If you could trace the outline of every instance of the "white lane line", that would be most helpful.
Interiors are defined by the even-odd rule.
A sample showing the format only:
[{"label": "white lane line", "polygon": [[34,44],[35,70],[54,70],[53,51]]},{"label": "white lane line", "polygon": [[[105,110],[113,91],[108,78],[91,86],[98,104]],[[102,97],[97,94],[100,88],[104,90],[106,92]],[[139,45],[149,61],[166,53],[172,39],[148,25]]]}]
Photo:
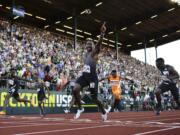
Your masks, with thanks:
[{"label": "white lane line", "polygon": [[[7,128],[12,128],[17,127],[17,128],[32,126],[43,126],[43,125],[45,126],[51,124],[49,123],[40,123],[44,121],[42,121],[21,121],[17,122],[1,122],[3,123],[19,124],[17,125],[13,125],[15,126],[11,125],[5,126],[1,126],[0,129]],[[70,121],[68,122],[67,120],[66,124],[64,121],[59,121],[61,122],[55,122],[57,123],[52,122],[52,124],[59,125],[63,124],[66,125],[84,125],[88,124],[86,125],[95,124],[100,124],[100,122],[96,122],[90,123],[89,122],[85,123],[81,121],[82,122],[74,121],[75,122]],[[169,119],[163,119],[159,120],[145,121],[137,121],[139,124],[139,122],[143,124],[148,123],[154,122],[158,122],[170,120],[176,120],[180,119],[180,118],[171,119],[173,118]],[[117,124],[117,121],[116,121],[112,119],[113,120],[109,120],[109,122],[116,124]],[[118,123],[120,122],[122,123],[127,122],[129,121],[118,121]],[[132,122],[128,124],[136,123],[135,121],[131,121]],[[165,123],[167,124],[172,124],[170,123]],[[26,124],[24,125],[19,125],[21,124]],[[170,126],[172,125],[168,125]],[[172,126],[174,126],[173,124]]]},{"label": "white lane line", "polygon": [[[165,111],[164,110],[160,116],[156,116],[155,113],[156,112],[150,111],[149,112],[145,112],[141,113],[143,112],[137,112],[141,114],[134,115],[134,113],[129,113],[128,115],[126,114],[125,116],[123,112],[122,116],[119,116],[119,118],[124,118],[128,117],[126,118],[133,117],[131,118],[139,117],[143,117],[141,116],[147,117],[151,115],[153,116],[151,117],[161,117],[161,116],[165,117],[170,116],[180,116],[180,115],[177,114],[177,115],[174,114],[174,115],[173,114],[174,112],[170,112],[169,114],[169,111]],[[174,111],[176,112],[174,113],[180,112],[180,111]],[[168,112],[168,114],[166,113]],[[112,114],[111,112],[110,114]]]},{"label": "white lane line", "polygon": [[147,132],[137,133],[133,135],[146,135],[147,134],[160,132],[174,129],[178,128],[180,127],[170,127],[172,128],[167,128],[163,129],[150,131]]},{"label": "white lane line", "polygon": [[[127,118],[119,119],[122,120],[129,120],[140,119],[153,118],[157,118],[155,119],[159,118],[159,120],[160,120],[165,117],[165,118],[170,117],[176,117],[177,118],[179,116],[180,116],[180,115],[172,115],[162,116],[157,116],[153,115],[155,116],[151,116],[145,117],[147,116],[143,117],[139,117]],[[115,120],[120,120],[118,119],[112,119]]]},{"label": "white lane line", "polygon": [[[162,117],[166,117],[168,116],[162,116],[164,115],[157,116],[153,115],[153,111],[151,115],[153,116],[146,115],[148,114],[144,113],[146,114],[137,114],[139,115],[130,114],[127,116],[119,116],[119,118],[123,118],[128,119],[126,118],[131,119],[136,119],[136,117],[145,118],[160,117],[158,118]],[[34,117],[26,116],[28,117],[24,116],[20,116],[22,117],[16,116],[17,117],[13,116],[14,117],[17,119],[22,119],[33,120],[31,121],[39,119],[37,120],[41,120],[41,119],[40,117]],[[173,116],[171,117],[176,116],[174,117],[180,116],[180,115],[170,115],[172,114],[168,115],[169,118],[170,117]],[[55,118],[48,118],[48,117],[44,119],[42,119],[42,121],[45,121],[45,119],[47,120],[48,119],[57,119]],[[10,115],[9,119],[11,117]],[[130,118],[131,117],[133,118]]]},{"label": "white lane line", "polygon": [[[151,115],[153,116],[136,115],[134,115],[134,117],[133,115],[131,119],[131,116],[121,116],[119,117],[121,121],[123,120],[127,120],[142,119],[151,118],[155,118],[158,119],[156,118],[170,117],[176,117],[177,119],[177,116],[180,116],[180,115],[174,115],[162,116],[161,115],[159,116]],[[49,119],[54,119],[52,118],[38,119],[30,119],[32,118],[28,116],[29,117],[23,117],[19,118],[21,117],[17,117],[15,118],[20,120],[21,119],[26,119],[26,121],[54,121]],[[114,120],[120,120],[118,119],[111,119]],[[37,117],[31,117],[33,118],[39,118]],[[69,119],[64,119],[67,120]],[[153,121],[152,119],[151,121]],[[158,121],[157,119],[156,121]]]},{"label": "white lane line", "polygon": [[80,130],[93,129],[98,128],[102,128],[111,126],[113,125],[102,125],[100,126],[93,126],[89,127],[75,128],[66,129],[54,130],[50,130],[44,131],[34,132],[24,133],[12,134],[15,135],[25,135],[40,134],[48,133],[61,132],[73,131]]},{"label": "white lane line", "polygon": [[[31,123],[21,122],[0,122],[3,124],[16,125],[22,125],[23,124],[28,125],[32,124],[33,125],[35,123]],[[37,124],[36,122],[35,124]],[[2,127],[2,126],[1,125],[1,127]]]},{"label": "white lane line", "polygon": [[[34,123],[29,123],[31,124],[23,125],[9,126],[1,126],[0,129],[13,128],[17,127],[15,128],[27,127],[31,127],[34,126],[32,127],[36,126],[34,127],[39,126],[44,126],[48,125],[49,127],[50,123],[45,124],[37,123],[32,124]],[[52,125],[82,125],[84,124],[78,123],[52,123]],[[89,125],[89,123],[86,124]],[[22,122],[21,124],[23,124]]]},{"label": "white lane line", "polygon": [[[145,121],[138,121],[141,122],[156,122],[167,121],[171,120],[169,121],[175,120],[179,120],[180,118],[172,118],[170,119],[161,119],[157,120]],[[168,116],[167,115],[167,117],[168,117]]]}]

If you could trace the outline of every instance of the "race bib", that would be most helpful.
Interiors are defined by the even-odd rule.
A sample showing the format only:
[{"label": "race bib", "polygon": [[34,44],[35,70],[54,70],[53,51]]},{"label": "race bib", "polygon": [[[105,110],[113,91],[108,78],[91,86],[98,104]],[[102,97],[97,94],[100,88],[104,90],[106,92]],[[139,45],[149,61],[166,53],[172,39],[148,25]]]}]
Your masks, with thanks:
[{"label": "race bib", "polygon": [[84,65],[83,70],[83,72],[90,73],[90,66],[88,65]]},{"label": "race bib", "polygon": [[15,92],[15,89],[14,88],[10,88],[9,91],[10,95],[11,94]]},{"label": "race bib", "polygon": [[168,76],[169,75],[169,71],[166,71],[166,70],[162,72],[163,75]]},{"label": "race bib", "polygon": [[10,85],[14,85],[14,80],[10,80],[12,79],[8,80],[8,82]]},{"label": "race bib", "polygon": [[95,88],[95,83],[93,82],[90,83],[90,88]]},{"label": "race bib", "polygon": [[40,88],[38,88],[37,91],[38,93],[40,90]]},{"label": "race bib", "polygon": [[75,86],[75,82],[70,82],[70,86],[73,86],[71,87]]}]

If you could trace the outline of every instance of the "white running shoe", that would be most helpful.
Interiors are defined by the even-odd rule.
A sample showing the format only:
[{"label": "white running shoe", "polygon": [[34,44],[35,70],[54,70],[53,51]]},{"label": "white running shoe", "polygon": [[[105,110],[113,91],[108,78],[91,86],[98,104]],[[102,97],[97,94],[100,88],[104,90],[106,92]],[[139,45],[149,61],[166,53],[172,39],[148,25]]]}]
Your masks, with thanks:
[{"label": "white running shoe", "polygon": [[69,109],[65,109],[64,111],[66,114],[71,112],[70,111]]},{"label": "white running shoe", "polygon": [[119,110],[118,109],[114,109],[114,112],[119,112]]},{"label": "white running shoe", "polygon": [[81,113],[85,112],[84,111],[84,109],[83,107],[80,111],[78,108],[76,115],[75,114],[74,119],[78,119],[80,117]]},{"label": "white running shoe", "polygon": [[106,113],[101,115],[103,121],[106,121],[107,119],[107,111]]},{"label": "white running shoe", "polygon": [[110,106],[109,105],[107,109],[105,109],[106,113],[109,113],[110,112],[112,107]]}]

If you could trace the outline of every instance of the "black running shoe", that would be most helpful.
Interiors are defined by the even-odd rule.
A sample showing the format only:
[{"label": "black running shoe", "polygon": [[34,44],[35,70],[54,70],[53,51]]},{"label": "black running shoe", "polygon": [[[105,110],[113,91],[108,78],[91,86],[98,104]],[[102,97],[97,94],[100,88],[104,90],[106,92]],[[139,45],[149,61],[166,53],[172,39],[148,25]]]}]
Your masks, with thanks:
[{"label": "black running shoe", "polygon": [[161,106],[157,107],[156,108],[156,114],[157,116],[160,115],[160,114],[162,110]]}]

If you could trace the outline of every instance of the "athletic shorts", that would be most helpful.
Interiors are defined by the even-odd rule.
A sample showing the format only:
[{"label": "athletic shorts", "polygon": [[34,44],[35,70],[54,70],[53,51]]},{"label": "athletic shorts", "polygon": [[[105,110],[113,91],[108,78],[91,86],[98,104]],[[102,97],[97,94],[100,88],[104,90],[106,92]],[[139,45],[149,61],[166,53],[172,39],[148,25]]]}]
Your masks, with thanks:
[{"label": "athletic shorts", "polygon": [[157,87],[161,90],[161,94],[162,93],[169,91],[169,90],[173,93],[177,93],[178,89],[176,85],[176,83],[169,81],[164,81]]},{"label": "athletic shorts", "polygon": [[121,97],[121,90],[117,89],[116,90],[112,90],[113,95],[115,98],[115,99],[119,100]]},{"label": "athletic shorts", "polygon": [[38,97],[38,101],[42,101],[45,100],[46,97],[44,92],[38,92],[37,99]]},{"label": "athletic shorts", "polygon": [[10,88],[8,91],[8,92],[11,96],[17,100],[18,98],[19,100],[19,94],[17,90]]},{"label": "athletic shorts", "polygon": [[98,78],[96,74],[95,75],[87,74],[89,73],[85,73],[77,79],[76,82],[78,84],[83,88],[87,86],[89,86],[89,91],[91,92],[91,96],[96,96],[97,98],[98,88]]}]

